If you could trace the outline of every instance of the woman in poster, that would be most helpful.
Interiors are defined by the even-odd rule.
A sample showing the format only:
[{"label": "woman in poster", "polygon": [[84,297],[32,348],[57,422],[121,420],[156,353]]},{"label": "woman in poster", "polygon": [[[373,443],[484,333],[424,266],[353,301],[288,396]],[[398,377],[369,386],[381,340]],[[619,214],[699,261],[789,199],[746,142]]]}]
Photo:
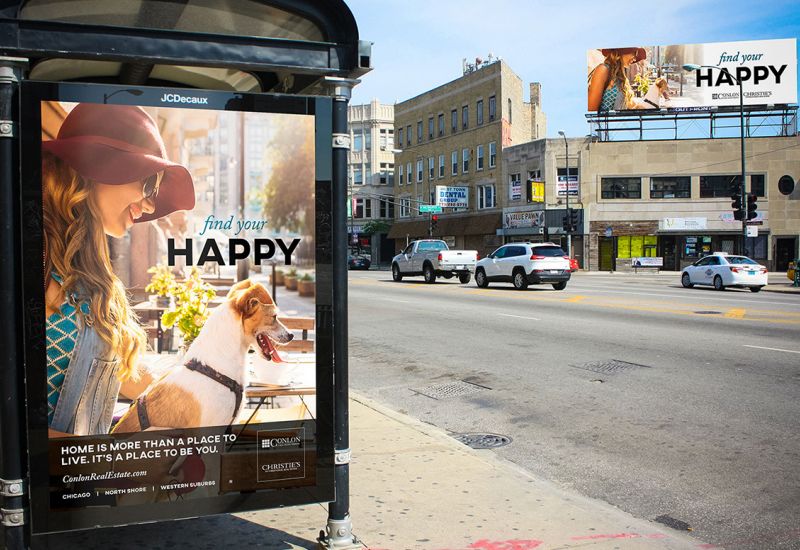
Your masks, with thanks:
[{"label": "woman in poster", "polygon": [[44,283],[46,308],[48,419],[51,437],[108,433],[118,393],[135,398],[151,378],[138,370],[136,361],[146,345],[145,334],[131,308],[123,285],[112,269],[107,236],[122,238],[134,224],[154,220],[178,210],[188,210],[194,207],[194,189],[191,176],[186,168],[167,159],[165,145],[154,120],[141,107],[84,103],[76,106],[64,120],[56,139],[42,143],[42,171],[44,234]]},{"label": "woman in poster", "polygon": [[603,62],[595,67],[589,75],[588,92],[588,110],[597,112],[614,110],[615,111],[643,108],[641,104],[634,101],[634,94],[629,80],[624,70],[632,64],[644,60],[646,56],[645,48],[633,47],[631,48],[623,48],[601,49],[602,53],[605,57]]}]

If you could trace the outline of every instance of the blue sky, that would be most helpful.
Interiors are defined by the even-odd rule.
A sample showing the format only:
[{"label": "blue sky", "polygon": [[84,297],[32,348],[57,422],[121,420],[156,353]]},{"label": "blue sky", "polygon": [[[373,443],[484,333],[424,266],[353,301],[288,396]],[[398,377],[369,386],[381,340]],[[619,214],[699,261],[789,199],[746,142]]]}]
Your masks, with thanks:
[{"label": "blue sky", "polygon": [[489,53],[502,57],[523,80],[527,101],[527,82],[541,82],[548,137],[556,137],[559,129],[574,137],[586,135],[589,129],[584,116],[586,108],[586,51],[590,48],[679,44],[800,37],[800,0],[701,1],[679,0],[622,1],[442,0],[346,0],[358,23],[361,38],[373,42],[373,70],[354,91],[352,104],[366,103],[375,97],[386,104],[405,100],[461,76],[462,58],[472,61]]}]

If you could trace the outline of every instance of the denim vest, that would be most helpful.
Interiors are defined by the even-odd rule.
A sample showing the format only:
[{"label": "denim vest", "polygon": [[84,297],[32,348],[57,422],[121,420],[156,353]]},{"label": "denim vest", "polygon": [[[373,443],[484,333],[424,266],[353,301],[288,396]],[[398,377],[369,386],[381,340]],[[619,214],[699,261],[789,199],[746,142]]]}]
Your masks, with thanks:
[{"label": "denim vest", "polygon": [[55,430],[78,435],[87,435],[108,434],[111,425],[114,409],[121,383],[117,375],[121,362],[100,337],[90,323],[84,319],[79,323],[78,334],[50,427]]}]

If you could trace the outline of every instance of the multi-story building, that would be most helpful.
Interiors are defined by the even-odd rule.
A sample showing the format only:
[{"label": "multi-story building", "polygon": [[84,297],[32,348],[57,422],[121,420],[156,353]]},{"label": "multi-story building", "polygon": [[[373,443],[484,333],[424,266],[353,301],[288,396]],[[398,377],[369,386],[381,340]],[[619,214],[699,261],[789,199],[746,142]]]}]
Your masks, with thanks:
[{"label": "multi-story building", "polygon": [[[530,83],[530,102],[524,101],[522,80],[501,59],[469,66],[461,77],[395,106],[395,159],[396,175],[394,188],[396,221],[389,234],[398,250],[403,248],[407,240],[431,235],[444,239],[457,248],[476,249],[483,254],[501,241],[496,231],[501,225],[501,212],[511,195],[519,190],[507,190],[501,174],[502,149],[545,136],[545,116],[541,109],[541,89],[538,83]],[[439,205],[444,208],[436,224],[431,223],[431,213],[419,213],[422,205]]]},{"label": "multi-story building", "polygon": [[[375,99],[370,104],[349,106],[349,126],[351,137],[351,147],[349,155],[348,178],[350,193],[350,212],[348,228],[351,248],[368,254],[373,264],[388,263],[394,253],[393,243],[387,239],[388,228],[395,218],[395,204],[393,193],[395,176],[394,159],[394,106],[381,104]],[[381,221],[386,223],[378,225],[381,231],[365,235],[364,228],[371,221]]]},{"label": "multi-story building", "polygon": [[[571,206],[579,209],[579,226],[572,239],[574,253],[586,270],[630,269],[633,257],[660,257],[664,270],[678,270],[713,251],[738,252],[742,249],[742,223],[733,218],[731,193],[742,177],[739,138],[688,139],[625,141],[600,141],[588,139],[569,139]],[[752,220],[754,236],[746,238],[746,254],[775,270],[784,271],[789,261],[800,254],[800,138],[795,128],[781,136],[746,138],[746,191],[757,196],[757,216]],[[565,242],[561,219],[565,213],[566,161],[564,139],[545,139],[507,149],[503,160],[506,177],[521,179],[529,187],[528,179],[541,179],[545,184],[545,202],[540,204],[531,201],[529,190],[521,205],[506,207],[502,231],[505,241],[550,239]]]}]

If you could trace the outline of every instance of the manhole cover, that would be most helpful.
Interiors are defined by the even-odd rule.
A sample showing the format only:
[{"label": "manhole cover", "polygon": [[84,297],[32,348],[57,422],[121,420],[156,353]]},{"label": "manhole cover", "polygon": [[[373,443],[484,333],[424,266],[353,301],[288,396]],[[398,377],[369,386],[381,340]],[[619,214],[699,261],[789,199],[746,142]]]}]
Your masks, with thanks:
[{"label": "manhole cover", "polygon": [[491,389],[486,387],[459,380],[459,381],[450,382],[428,386],[420,389],[413,389],[411,390],[431,398],[439,400],[463,396],[487,389]]},{"label": "manhole cover", "polygon": [[485,449],[498,448],[509,444],[513,441],[510,437],[496,434],[490,434],[472,433],[470,434],[461,434],[454,436],[455,439],[464,444],[474,449]]},{"label": "manhole cover", "polygon": [[696,314],[703,315],[717,315],[723,313],[719,311],[710,311],[704,310],[702,311],[697,311],[693,312]]},{"label": "manhole cover", "polygon": [[613,374],[622,371],[638,368],[652,368],[645,365],[637,364],[619,360],[615,360],[611,360],[590,362],[579,365],[571,365],[575,368],[581,369],[604,374]]}]

